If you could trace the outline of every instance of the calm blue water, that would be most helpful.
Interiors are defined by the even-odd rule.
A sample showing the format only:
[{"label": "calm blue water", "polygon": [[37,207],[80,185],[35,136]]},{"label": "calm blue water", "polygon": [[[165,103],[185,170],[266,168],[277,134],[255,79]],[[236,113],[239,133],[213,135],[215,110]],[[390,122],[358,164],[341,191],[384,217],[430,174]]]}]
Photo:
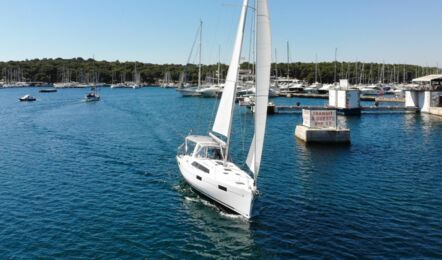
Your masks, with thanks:
[{"label": "calm blue water", "polygon": [[[95,258],[235,257],[273,258],[324,257],[442,257],[442,118],[428,115],[402,114],[365,115],[350,118],[340,117],[340,123],[352,129],[352,146],[306,146],[293,137],[295,125],[301,122],[300,115],[277,115],[269,117],[268,130],[261,173],[258,185],[261,193],[254,206],[254,217],[249,222],[222,212],[210,203],[198,197],[181,178],[175,160],[176,149],[191,129],[195,133],[206,133],[213,118],[217,101],[211,99],[181,98],[171,89],[147,88],[143,89],[102,89],[102,101],[92,104],[81,102],[87,90],[67,89],[55,93],[39,94],[37,89],[0,89],[0,258],[68,257]],[[234,158],[240,165],[244,161],[252,129],[248,128],[253,116],[240,108],[237,112],[234,133]],[[279,98],[274,103],[323,104],[326,100],[291,99]],[[39,101],[32,103],[20,103],[16,98],[27,93],[35,94]]]}]

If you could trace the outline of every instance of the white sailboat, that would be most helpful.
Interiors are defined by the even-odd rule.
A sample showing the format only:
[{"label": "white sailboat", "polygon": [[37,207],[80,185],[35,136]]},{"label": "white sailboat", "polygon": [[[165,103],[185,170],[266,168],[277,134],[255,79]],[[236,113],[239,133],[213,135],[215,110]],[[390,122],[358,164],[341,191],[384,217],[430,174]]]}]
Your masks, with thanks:
[{"label": "white sailboat", "polygon": [[220,48],[219,46],[218,58],[219,56],[218,63],[218,67],[216,72],[217,78],[217,83],[215,84],[210,84],[197,90],[197,92],[201,94],[202,97],[219,97],[220,93],[222,93],[224,86],[221,82],[221,53]]},{"label": "white sailboat", "polygon": [[[195,86],[185,86],[184,80],[186,75],[184,73],[183,78],[183,82],[180,82],[179,87],[175,90],[178,92],[184,97],[196,96],[200,96],[202,94],[198,91],[201,87],[202,67],[201,59],[202,51],[202,35],[203,23],[204,22],[200,21],[199,32],[199,52],[198,59],[199,57],[198,74],[198,84],[195,88]],[[193,51],[193,47],[192,45],[191,55],[190,53],[189,58],[187,63],[188,65]]]},{"label": "white sailboat", "polygon": [[85,97],[85,102],[95,102],[100,100],[100,95],[98,94],[97,87],[97,83],[98,74],[96,73],[94,73],[94,79],[93,83],[91,87],[91,92],[88,93]]},{"label": "white sailboat", "polygon": [[247,173],[232,162],[229,156],[233,115],[235,105],[236,89],[238,82],[238,74],[244,33],[244,29],[248,6],[248,0],[243,0],[242,10],[231,61],[227,75],[225,86],[211,133],[207,136],[190,135],[185,138],[185,142],[181,147],[180,152],[177,156],[177,160],[180,171],[185,180],[196,190],[225,207],[247,218],[252,216],[252,207],[256,192],[257,178],[259,172],[264,140],[267,115],[268,96],[270,83],[271,55],[271,38],[270,21],[267,0],[257,0],[255,9],[257,22],[256,27],[256,48],[257,52],[256,65],[256,91],[255,132],[246,162],[248,167],[252,174]]},{"label": "white sailboat", "polygon": [[316,54],[315,63],[315,82],[307,87],[304,88],[305,93],[306,92],[313,93],[317,93],[318,91],[322,86],[322,84],[318,82],[318,59]]},{"label": "white sailboat", "polygon": [[162,82],[161,83],[161,87],[164,88],[175,88],[177,87],[173,81],[172,78],[170,71],[166,71],[164,75],[164,78]]},{"label": "white sailboat", "polygon": [[141,83],[141,75],[137,70],[137,65],[135,62],[135,68],[133,74],[133,81],[128,84],[128,86],[134,89],[143,87],[142,86]]}]

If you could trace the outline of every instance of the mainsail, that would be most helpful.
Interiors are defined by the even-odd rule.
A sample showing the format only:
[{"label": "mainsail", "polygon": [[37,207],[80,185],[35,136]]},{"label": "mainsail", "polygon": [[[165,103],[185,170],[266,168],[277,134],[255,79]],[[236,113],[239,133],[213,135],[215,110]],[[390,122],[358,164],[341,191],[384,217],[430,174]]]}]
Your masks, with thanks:
[{"label": "mainsail", "polygon": [[271,34],[269,10],[267,0],[257,0],[256,3],[256,35],[256,51],[257,55],[256,62],[256,91],[255,114],[255,132],[246,162],[250,170],[253,172],[256,180],[259,170],[261,161],[266,125],[268,100],[268,96],[270,85],[271,55]]},{"label": "mainsail", "polygon": [[235,102],[236,94],[236,88],[238,77],[241,53],[242,46],[245,26],[245,21],[247,14],[248,4],[248,0],[244,0],[243,3],[240,20],[239,23],[234,47],[232,57],[228,71],[226,79],[225,85],[216,116],[212,130],[212,131],[222,135],[230,140],[230,135],[232,122],[233,112]]}]

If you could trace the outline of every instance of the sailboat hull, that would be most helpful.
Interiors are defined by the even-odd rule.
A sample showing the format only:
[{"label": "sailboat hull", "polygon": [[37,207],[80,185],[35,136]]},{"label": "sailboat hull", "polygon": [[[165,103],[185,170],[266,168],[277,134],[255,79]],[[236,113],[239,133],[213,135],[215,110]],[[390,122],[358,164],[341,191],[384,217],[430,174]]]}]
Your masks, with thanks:
[{"label": "sailboat hull", "polygon": [[197,91],[197,88],[191,87],[189,88],[180,88],[175,90],[178,92],[184,97],[200,96],[202,94]]},{"label": "sailboat hull", "polygon": [[207,87],[209,88],[204,88],[199,90],[198,92],[200,93],[202,97],[218,97],[221,92],[222,92],[220,88],[212,87]]},{"label": "sailboat hull", "polygon": [[[237,181],[233,181],[225,176],[225,174],[216,169],[219,166],[219,168],[224,167],[218,165],[213,168],[209,167],[208,164],[204,164],[210,172],[208,173],[199,169],[192,165],[195,159],[185,156],[176,156],[181,174],[188,184],[193,188],[210,199],[236,213],[239,214],[248,219],[250,218],[254,199],[254,190],[243,180],[241,181],[239,176]],[[228,174],[235,174],[233,171]],[[240,169],[236,167],[238,171]],[[239,185],[238,183],[243,183]]]}]

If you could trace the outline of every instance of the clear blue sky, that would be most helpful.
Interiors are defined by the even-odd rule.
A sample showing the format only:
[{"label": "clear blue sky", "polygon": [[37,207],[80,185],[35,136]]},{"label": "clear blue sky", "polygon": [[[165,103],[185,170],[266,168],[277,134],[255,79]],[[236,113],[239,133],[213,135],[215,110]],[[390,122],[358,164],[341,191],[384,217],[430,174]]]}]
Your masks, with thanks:
[{"label": "clear blue sky", "polygon": [[[0,60],[18,60],[48,57],[48,58],[95,57],[100,60],[138,61],[156,63],[185,63],[193,41],[200,17],[204,22],[203,63],[216,63],[218,58],[218,45],[221,45],[223,62],[228,62],[239,15],[241,0],[0,0]],[[290,41],[292,55],[291,59],[297,61],[313,61],[316,53],[319,60],[333,60],[335,47],[338,47],[338,59],[350,61],[368,61],[394,63],[407,63],[434,66],[438,63],[442,66],[442,0],[269,0],[271,11],[273,38],[273,47],[277,49],[279,62],[286,59],[286,40]],[[247,49],[242,56],[247,56]]]}]

